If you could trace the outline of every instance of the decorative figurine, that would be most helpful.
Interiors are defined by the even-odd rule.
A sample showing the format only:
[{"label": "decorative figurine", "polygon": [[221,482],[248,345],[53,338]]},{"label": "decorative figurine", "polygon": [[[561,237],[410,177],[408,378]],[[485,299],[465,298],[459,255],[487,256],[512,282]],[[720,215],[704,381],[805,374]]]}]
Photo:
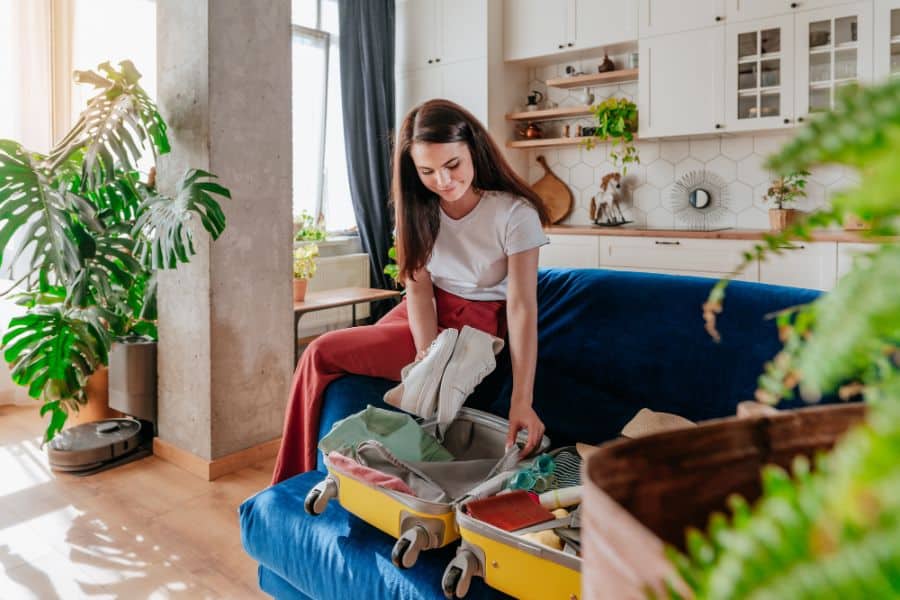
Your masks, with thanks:
[{"label": "decorative figurine", "polygon": [[600,187],[599,205],[595,198],[591,198],[590,217],[596,225],[617,226],[628,223],[620,207],[623,198],[622,175],[616,171],[605,175],[602,179]]},{"label": "decorative figurine", "polygon": [[613,71],[615,70],[615,66],[612,60],[610,60],[607,54],[604,50],[604,57],[602,63],[598,67],[598,71],[600,73]]}]

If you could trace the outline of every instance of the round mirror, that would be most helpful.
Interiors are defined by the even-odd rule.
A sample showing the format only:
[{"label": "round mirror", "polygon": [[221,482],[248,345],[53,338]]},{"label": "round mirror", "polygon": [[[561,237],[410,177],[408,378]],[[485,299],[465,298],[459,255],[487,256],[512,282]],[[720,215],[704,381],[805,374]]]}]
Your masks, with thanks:
[{"label": "round mirror", "polygon": [[697,189],[690,192],[689,197],[689,202],[691,206],[697,209],[703,209],[708,207],[711,202],[711,195],[707,190],[701,189]]}]

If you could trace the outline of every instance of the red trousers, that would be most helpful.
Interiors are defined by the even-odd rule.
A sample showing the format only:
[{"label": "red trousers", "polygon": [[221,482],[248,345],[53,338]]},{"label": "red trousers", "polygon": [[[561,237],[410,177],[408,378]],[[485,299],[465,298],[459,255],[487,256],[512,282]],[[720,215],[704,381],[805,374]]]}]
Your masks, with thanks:
[{"label": "red trousers", "polygon": [[[275,466],[272,483],[277,483],[300,473],[312,470],[316,467],[316,448],[323,393],[328,384],[346,374],[364,375],[399,381],[401,368],[414,361],[416,351],[407,316],[406,299],[375,324],[329,332],[315,339],[304,351],[296,368],[279,452]],[[503,335],[505,301],[471,301],[449,293],[434,287],[439,329],[458,328],[467,325],[495,335]]]}]

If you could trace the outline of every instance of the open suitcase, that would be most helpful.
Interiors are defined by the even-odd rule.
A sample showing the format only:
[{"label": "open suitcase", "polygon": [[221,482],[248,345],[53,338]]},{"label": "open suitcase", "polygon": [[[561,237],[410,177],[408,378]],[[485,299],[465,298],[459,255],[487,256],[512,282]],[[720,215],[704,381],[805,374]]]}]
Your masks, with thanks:
[{"label": "open suitcase", "polygon": [[[442,590],[446,598],[464,598],[467,594],[473,577],[481,577],[490,587],[517,598],[527,600],[578,600],[581,596],[581,558],[522,538],[519,533],[506,531],[467,514],[466,503],[476,498],[468,498],[456,506],[456,522],[462,541],[453,560],[446,567],[442,580]],[[510,472],[494,478],[493,482],[481,486],[479,496],[484,497],[494,495],[506,486]],[[542,526],[527,528],[531,530],[549,529],[553,526],[548,523]]]},{"label": "open suitcase", "polygon": [[[325,457],[328,476],[310,491],[305,501],[305,511],[312,515],[322,514],[331,498],[336,498],[345,509],[375,527],[397,539],[392,552],[392,562],[402,569],[414,565],[421,551],[444,547],[460,538],[456,523],[456,502],[470,498],[471,489],[516,465],[518,448],[505,449],[508,421],[486,412],[463,407],[444,435],[443,446],[455,457],[450,463],[431,463],[432,468],[475,474],[475,481],[454,481],[457,492],[439,500],[430,500],[381,487],[360,480],[338,468]],[[375,442],[367,443],[366,452],[377,454],[385,466],[398,465],[418,469],[423,463],[403,463],[392,457]],[[435,418],[422,422],[422,428],[434,435],[437,425]],[[543,452],[550,444],[545,436],[536,452]],[[518,442],[523,445],[527,439],[526,432],[520,432]]]}]

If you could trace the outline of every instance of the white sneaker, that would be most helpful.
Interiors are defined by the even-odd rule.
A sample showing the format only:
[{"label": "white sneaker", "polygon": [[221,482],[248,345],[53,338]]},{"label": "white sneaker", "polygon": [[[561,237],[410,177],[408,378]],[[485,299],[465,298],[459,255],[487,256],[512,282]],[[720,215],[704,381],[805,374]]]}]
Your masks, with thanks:
[{"label": "white sneaker", "polygon": [[457,329],[449,328],[441,332],[431,344],[423,358],[404,367],[401,372],[402,383],[386,392],[384,402],[408,412],[425,418],[433,416],[436,408],[439,385],[458,338],[459,333]]},{"label": "white sneaker", "polygon": [[442,437],[448,426],[452,423],[463,404],[476,387],[496,366],[495,355],[501,351],[504,345],[503,340],[480,330],[466,325],[460,332],[451,356],[443,374],[438,396],[438,423],[439,437]]}]

